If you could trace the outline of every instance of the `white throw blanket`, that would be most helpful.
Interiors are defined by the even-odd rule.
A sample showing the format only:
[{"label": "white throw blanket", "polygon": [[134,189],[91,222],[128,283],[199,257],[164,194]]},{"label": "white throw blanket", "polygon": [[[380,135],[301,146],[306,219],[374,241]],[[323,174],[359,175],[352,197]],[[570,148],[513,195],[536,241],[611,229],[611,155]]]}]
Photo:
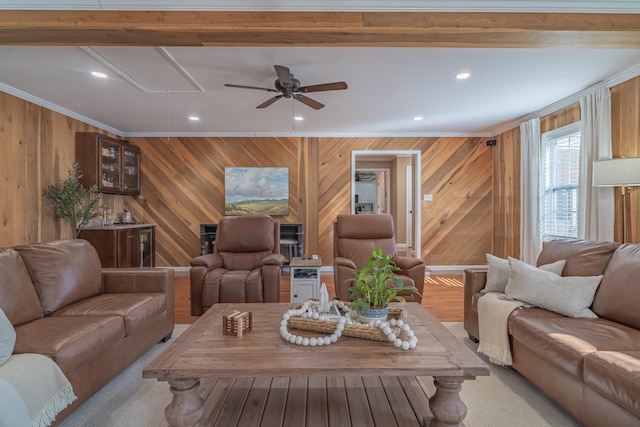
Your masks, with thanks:
[{"label": "white throw blanket", "polygon": [[507,320],[512,311],[525,304],[516,300],[506,299],[504,294],[496,292],[486,292],[478,301],[479,344],[477,352],[487,355],[491,363],[506,366],[510,366],[512,362],[507,326]]},{"label": "white throw blanket", "polygon": [[47,357],[39,354],[17,354],[11,356],[0,368],[0,427],[47,427],[54,421],[57,414],[77,399],[69,382],[56,363]]}]

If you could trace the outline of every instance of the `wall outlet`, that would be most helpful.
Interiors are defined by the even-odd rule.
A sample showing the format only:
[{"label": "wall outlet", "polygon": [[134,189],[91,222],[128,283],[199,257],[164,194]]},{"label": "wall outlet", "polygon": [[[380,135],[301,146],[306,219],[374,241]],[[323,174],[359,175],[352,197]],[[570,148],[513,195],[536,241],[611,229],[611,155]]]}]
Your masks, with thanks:
[{"label": "wall outlet", "polygon": [[426,201],[432,201],[433,199],[433,198],[432,194],[424,194],[423,196],[423,200]]}]

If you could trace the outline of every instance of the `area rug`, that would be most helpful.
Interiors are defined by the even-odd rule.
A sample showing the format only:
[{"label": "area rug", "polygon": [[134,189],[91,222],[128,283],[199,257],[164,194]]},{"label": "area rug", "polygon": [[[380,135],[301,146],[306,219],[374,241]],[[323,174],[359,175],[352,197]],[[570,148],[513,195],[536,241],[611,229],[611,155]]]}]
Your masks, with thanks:
[{"label": "area rug", "polygon": [[[487,377],[479,377],[474,381],[465,381],[460,395],[469,408],[465,423],[466,427],[509,427],[513,426],[526,427],[579,427],[584,426],[556,404],[528,381],[511,368],[492,365],[488,363],[491,369],[491,375]],[[146,427],[167,426],[164,416],[164,409],[171,400],[171,395],[167,384],[153,379],[142,379],[142,369],[168,346],[168,342],[156,345],[149,351],[59,424],[60,427]],[[467,338],[461,322],[443,323],[468,346],[475,351],[478,346]],[[176,325],[172,341],[190,325]],[[487,357],[480,355],[486,363]]]}]

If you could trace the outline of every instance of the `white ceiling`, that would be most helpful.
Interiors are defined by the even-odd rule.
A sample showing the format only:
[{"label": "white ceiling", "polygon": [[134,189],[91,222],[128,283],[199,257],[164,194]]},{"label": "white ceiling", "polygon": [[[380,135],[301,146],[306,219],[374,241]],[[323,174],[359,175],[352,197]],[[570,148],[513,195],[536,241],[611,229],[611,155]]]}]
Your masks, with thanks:
[{"label": "white ceiling", "polygon": [[[24,47],[0,46],[0,89],[124,136],[155,135],[284,135],[329,136],[347,135],[442,136],[464,135],[490,136],[515,126],[529,115],[553,104],[575,101],[578,95],[599,85],[619,82],[640,74],[640,50],[590,49],[507,49],[306,47]],[[345,80],[348,90],[307,94],[312,98],[325,104],[325,109],[314,110],[292,99],[282,99],[265,109],[254,108],[275,94],[264,91],[224,87],[226,83],[272,88],[275,78],[274,64],[288,66],[303,86]],[[511,0],[511,4],[561,4],[594,8],[598,4],[638,8],[638,1],[596,2],[532,2]],[[61,2],[21,0],[22,8],[52,8]],[[454,76],[463,70],[472,74],[468,80],[458,81]],[[90,75],[90,71],[102,71],[109,76],[100,81]],[[404,0],[397,3],[407,8],[420,2]],[[14,2],[0,0],[0,8],[9,9]],[[293,113],[304,116],[303,122],[292,121]],[[188,115],[199,115],[200,122],[188,121]],[[353,0],[342,4],[360,5],[364,2]],[[102,7],[118,2],[101,0]],[[417,115],[425,117],[421,122],[412,120]],[[452,7],[466,2],[450,1]],[[500,1],[479,3],[505,4]],[[194,0],[187,3],[207,3]]]}]

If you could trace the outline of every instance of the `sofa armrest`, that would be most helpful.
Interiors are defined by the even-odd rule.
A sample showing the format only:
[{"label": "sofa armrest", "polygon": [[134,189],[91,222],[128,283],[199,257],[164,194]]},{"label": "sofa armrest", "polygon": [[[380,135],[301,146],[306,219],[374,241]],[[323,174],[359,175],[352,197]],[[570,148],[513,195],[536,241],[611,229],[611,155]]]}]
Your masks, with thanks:
[{"label": "sofa armrest", "polygon": [[477,314],[473,309],[473,296],[485,288],[486,283],[488,267],[483,267],[479,268],[464,269],[464,294],[463,298],[464,314],[464,327],[470,337],[477,339],[479,338],[479,328]]},{"label": "sofa armrest", "polygon": [[104,268],[102,271],[103,293],[132,293],[155,292],[170,294],[173,299],[175,274],[173,269],[163,268]]},{"label": "sofa armrest", "polygon": [[424,260],[415,257],[395,256],[392,260],[400,269],[399,273],[412,279],[416,288],[418,289],[419,294],[411,294],[407,300],[410,301],[421,303],[424,290],[425,271]]}]

